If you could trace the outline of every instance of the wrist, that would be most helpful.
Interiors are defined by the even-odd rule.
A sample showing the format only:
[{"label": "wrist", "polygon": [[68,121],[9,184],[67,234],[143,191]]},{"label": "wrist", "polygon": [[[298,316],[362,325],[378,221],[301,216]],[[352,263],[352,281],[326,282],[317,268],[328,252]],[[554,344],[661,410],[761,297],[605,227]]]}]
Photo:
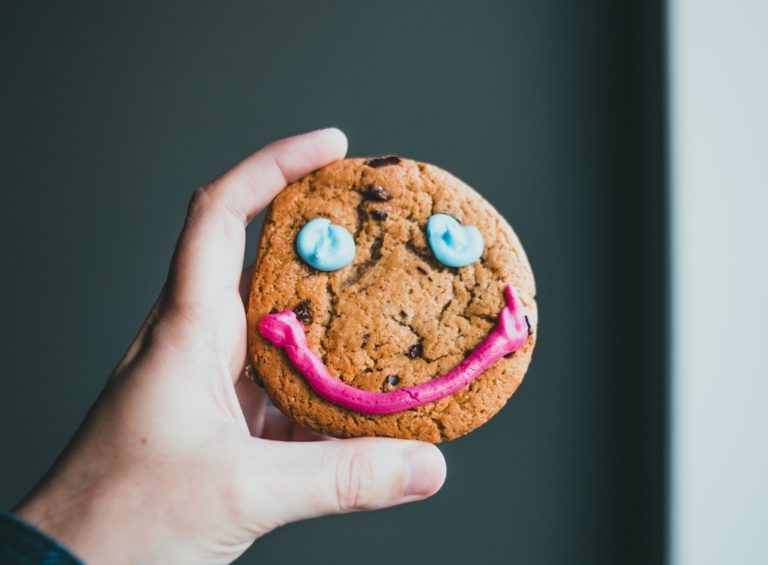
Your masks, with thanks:
[{"label": "wrist", "polygon": [[12,511],[20,518],[62,544],[83,561],[98,563],[102,562],[119,563],[147,562],[152,538],[144,535],[146,523],[142,516],[142,510],[131,503],[124,486],[113,483],[106,485],[105,481],[81,475],[74,480],[55,476],[47,478]]}]

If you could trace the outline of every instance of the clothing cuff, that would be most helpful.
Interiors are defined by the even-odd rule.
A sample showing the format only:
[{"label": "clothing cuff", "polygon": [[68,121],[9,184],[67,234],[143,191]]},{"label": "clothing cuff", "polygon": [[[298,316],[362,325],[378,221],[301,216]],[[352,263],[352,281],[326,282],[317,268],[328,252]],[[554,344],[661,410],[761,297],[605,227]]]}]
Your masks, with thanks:
[{"label": "clothing cuff", "polygon": [[0,563],[18,565],[38,564],[43,565],[83,565],[83,563],[61,544],[46,534],[14,515],[0,510]]}]

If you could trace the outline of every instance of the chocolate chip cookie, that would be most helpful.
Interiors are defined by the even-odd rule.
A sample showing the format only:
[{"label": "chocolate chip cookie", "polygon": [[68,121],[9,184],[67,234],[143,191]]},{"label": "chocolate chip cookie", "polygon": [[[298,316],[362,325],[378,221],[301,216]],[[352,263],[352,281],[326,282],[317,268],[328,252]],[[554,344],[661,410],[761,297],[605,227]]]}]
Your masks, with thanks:
[{"label": "chocolate chip cookie", "polygon": [[536,339],[537,315],[534,278],[523,248],[509,225],[485,199],[457,178],[435,166],[393,156],[368,159],[349,159],[330,164],[287,187],[275,199],[265,220],[254,269],[247,314],[249,360],[275,406],[306,427],[337,437],[388,436],[438,442],[462,436],[495,416],[520,384],[528,367]]}]

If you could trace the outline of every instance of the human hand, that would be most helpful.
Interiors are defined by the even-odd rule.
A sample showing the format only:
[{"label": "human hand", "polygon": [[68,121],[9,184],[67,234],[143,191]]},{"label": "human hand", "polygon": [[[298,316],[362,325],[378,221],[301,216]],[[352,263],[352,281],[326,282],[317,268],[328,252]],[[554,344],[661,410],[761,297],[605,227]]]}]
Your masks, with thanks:
[{"label": "human hand", "polygon": [[302,429],[266,405],[263,391],[242,375],[246,357],[246,320],[241,288],[248,288],[248,273],[242,273],[246,225],[288,183],[345,155],[347,142],[340,130],[326,129],[278,141],[253,154],[217,180],[194,192],[165,287],[132,345],[115,370],[75,437],[43,480],[14,512],[61,541],[87,562],[132,563],[230,562],[260,536],[285,523],[321,515],[380,508],[425,498],[438,490],[445,479],[445,463],[437,447],[416,441],[376,438],[318,441],[322,437]]}]

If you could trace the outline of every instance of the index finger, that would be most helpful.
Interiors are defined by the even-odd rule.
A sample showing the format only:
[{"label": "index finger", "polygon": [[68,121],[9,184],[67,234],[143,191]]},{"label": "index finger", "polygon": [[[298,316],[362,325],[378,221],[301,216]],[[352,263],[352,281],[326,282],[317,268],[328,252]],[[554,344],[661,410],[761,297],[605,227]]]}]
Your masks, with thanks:
[{"label": "index finger", "polygon": [[242,161],[207,187],[210,196],[247,223],[265,207],[281,189],[321,166],[344,157],[347,147],[346,136],[338,128],[327,128],[287,138],[271,143]]},{"label": "index finger", "polygon": [[185,224],[177,245],[170,277],[170,299],[178,306],[202,309],[213,307],[222,290],[238,292],[245,248],[245,225],[266,207],[279,191],[289,183],[329,163],[344,157],[347,146],[346,136],[335,127],[286,138],[268,145],[244,160],[213,182],[197,191],[191,201]]}]

